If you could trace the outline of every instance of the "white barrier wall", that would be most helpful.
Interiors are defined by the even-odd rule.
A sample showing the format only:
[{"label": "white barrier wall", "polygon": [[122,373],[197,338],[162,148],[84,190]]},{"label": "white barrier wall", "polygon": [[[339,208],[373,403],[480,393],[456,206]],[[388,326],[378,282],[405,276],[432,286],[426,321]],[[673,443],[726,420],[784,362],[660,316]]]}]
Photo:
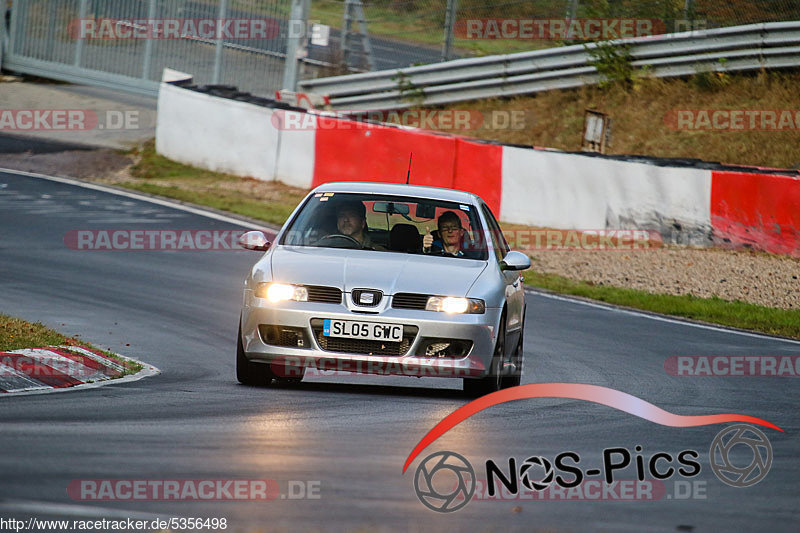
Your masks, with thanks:
[{"label": "white barrier wall", "polygon": [[276,110],[272,117],[273,125],[280,129],[280,138],[274,179],[293,186],[304,188],[311,188],[314,172],[317,119],[315,115],[291,111]]},{"label": "white barrier wall", "polygon": [[610,160],[595,157],[503,146],[501,219],[513,223],[564,229],[639,228],[664,230],[676,223],[686,230],[708,232],[711,228],[710,214],[711,170],[654,166],[650,164]]},{"label": "white barrier wall", "polygon": [[156,132],[156,151],[171,159],[210,170],[267,180],[274,179],[279,132],[271,123],[272,109],[217,97],[162,83],[159,95],[158,108],[158,122]]},{"label": "white barrier wall", "polygon": [[[171,159],[210,170],[271,181],[276,180],[302,188],[310,188],[313,177],[315,152],[316,117],[296,112],[279,110],[239,101],[208,95],[162,82],[158,104],[158,122],[156,132],[156,152]],[[305,116],[305,120],[293,120],[299,115]]]}]

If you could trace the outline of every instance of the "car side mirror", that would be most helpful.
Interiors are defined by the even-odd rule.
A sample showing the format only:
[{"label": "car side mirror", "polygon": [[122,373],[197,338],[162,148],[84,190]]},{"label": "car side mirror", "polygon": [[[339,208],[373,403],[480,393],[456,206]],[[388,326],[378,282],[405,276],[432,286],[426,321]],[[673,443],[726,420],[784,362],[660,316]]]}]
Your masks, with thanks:
[{"label": "car side mirror", "polygon": [[266,237],[264,233],[260,231],[250,231],[241,235],[238,240],[238,243],[242,248],[253,251],[267,251],[271,245],[271,243]]},{"label": "car side mirror", "polygon": [[518,251],[509,251],[502,261],[499,263],[501,270],[511,270],[518,271],[525,270],[531,267],[530,257]]}]

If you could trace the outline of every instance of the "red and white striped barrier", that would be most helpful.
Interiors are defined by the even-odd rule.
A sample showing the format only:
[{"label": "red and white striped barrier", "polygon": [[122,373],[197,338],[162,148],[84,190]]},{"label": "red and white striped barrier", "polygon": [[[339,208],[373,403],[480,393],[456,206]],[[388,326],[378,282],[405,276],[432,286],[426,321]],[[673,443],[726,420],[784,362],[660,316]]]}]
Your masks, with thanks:
[{"label": "red and white striped barrier", "polygon": [[61,389],[118,378],[126,372],[125,364],[102,353],[86,347],[73,345],[16,350],[8,352],[0,352],[0,393],[45,392],[54,389]]},{"label": "red and white striped barrier", "polygon": [[509,146],[403,126],[352,121],[324,112],[285,111],[216,97],[168,84],[161,84],[156,150],[167,157],[197,166],[308,188],[333,181],[371,181],[405,183],[409,157],[412,152],[411,180],[413,184],[452,188],[477,193],[506,222],[561,229],[602,228],[649,229],[660,231],[667,241],[710,245],[713,241],[744,245],[774,253],[800,256],[800,178],[796,176],[726,171],[635,162],[549,150]]}]

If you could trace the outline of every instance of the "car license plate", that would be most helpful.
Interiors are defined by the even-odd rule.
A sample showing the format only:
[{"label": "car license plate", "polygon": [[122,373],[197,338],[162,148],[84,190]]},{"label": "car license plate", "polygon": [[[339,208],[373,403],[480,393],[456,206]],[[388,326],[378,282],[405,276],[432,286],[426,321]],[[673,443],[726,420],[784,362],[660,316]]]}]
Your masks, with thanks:
[{"label": "car license plate", "polygon": [[323,330],[323,335],[329,337],[354,338],[372,340],[398,342],[402,340],[403,334],[403,326],[395,324],[385,324],[369,322],[352,321],[329,319],[324,319]]}]

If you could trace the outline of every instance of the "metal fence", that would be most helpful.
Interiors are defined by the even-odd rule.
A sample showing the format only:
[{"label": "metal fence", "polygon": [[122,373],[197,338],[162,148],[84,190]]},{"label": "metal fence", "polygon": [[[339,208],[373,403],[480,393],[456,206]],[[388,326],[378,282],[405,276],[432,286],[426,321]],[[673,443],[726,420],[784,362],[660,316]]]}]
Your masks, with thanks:
[{"label": "metal fence", "polygon": [[[478,38],[465,32],[468,21],[492,19],[551,21],[579,19],[649,19],[655,21],[654,33],[670,33],[767,22],[800,20],[800,2],[794,0],[652,0],[361,0],[364,21],[372,49],[371,63],[365,59],[352,60],[349,66],[363,70],[381,70],[425,64],[451,59],[510,53],[577,44],[585,40],[564,38],[555,32],[544,38],[505,38],[495,35]],[[344,26],[343,14],[351,0],[312,0],[310,19],[333,27],[331,44],[325,49],[312,46],[312,53],[320,57],[341,58],[341,30]]]},{"label": "metal fence", "polygon": [[[592,53],[599,45],[591,44],[477,58],[468,58],[422,66],[302,81],[300,86],[305,90],[328,95],[333,109],[360,110],[395,109],[443,104],[459,101],[534,93],[540,91],[576,87],[604,80],[596,68],[597,60]],[[781,22],[731,27],[617,41],[601,45],[615,50],[624,50],[625,61],[629,62],[635,75],[658,77],[683,76],[710,71],[735,71],[800,66],[800,22]]]},{"label": "metal fence", "polygon": [[[156,94],[162,70],[166,67],[189,73],[202,83],[232,84],[258,94],[268,95],[282,86],[284,66],[286,25],[290,10],[291,0],[96,0],[14,0],[8,23],[8,44],[3,60],[3,69],[69,81],[105,86],[147,94]],[[172,39],[167,34],[156,31],[147,38],[120,38],[120,29],[134,29],[138,20],[156,21],[221,20],[226,19],[259,19],[272,22],[263,39],[198,38],[195,34]],[[104,21],[110,21],[114,30],[103,32],[109,28]],[[82,25],[80,21],[94,21]]]}]

